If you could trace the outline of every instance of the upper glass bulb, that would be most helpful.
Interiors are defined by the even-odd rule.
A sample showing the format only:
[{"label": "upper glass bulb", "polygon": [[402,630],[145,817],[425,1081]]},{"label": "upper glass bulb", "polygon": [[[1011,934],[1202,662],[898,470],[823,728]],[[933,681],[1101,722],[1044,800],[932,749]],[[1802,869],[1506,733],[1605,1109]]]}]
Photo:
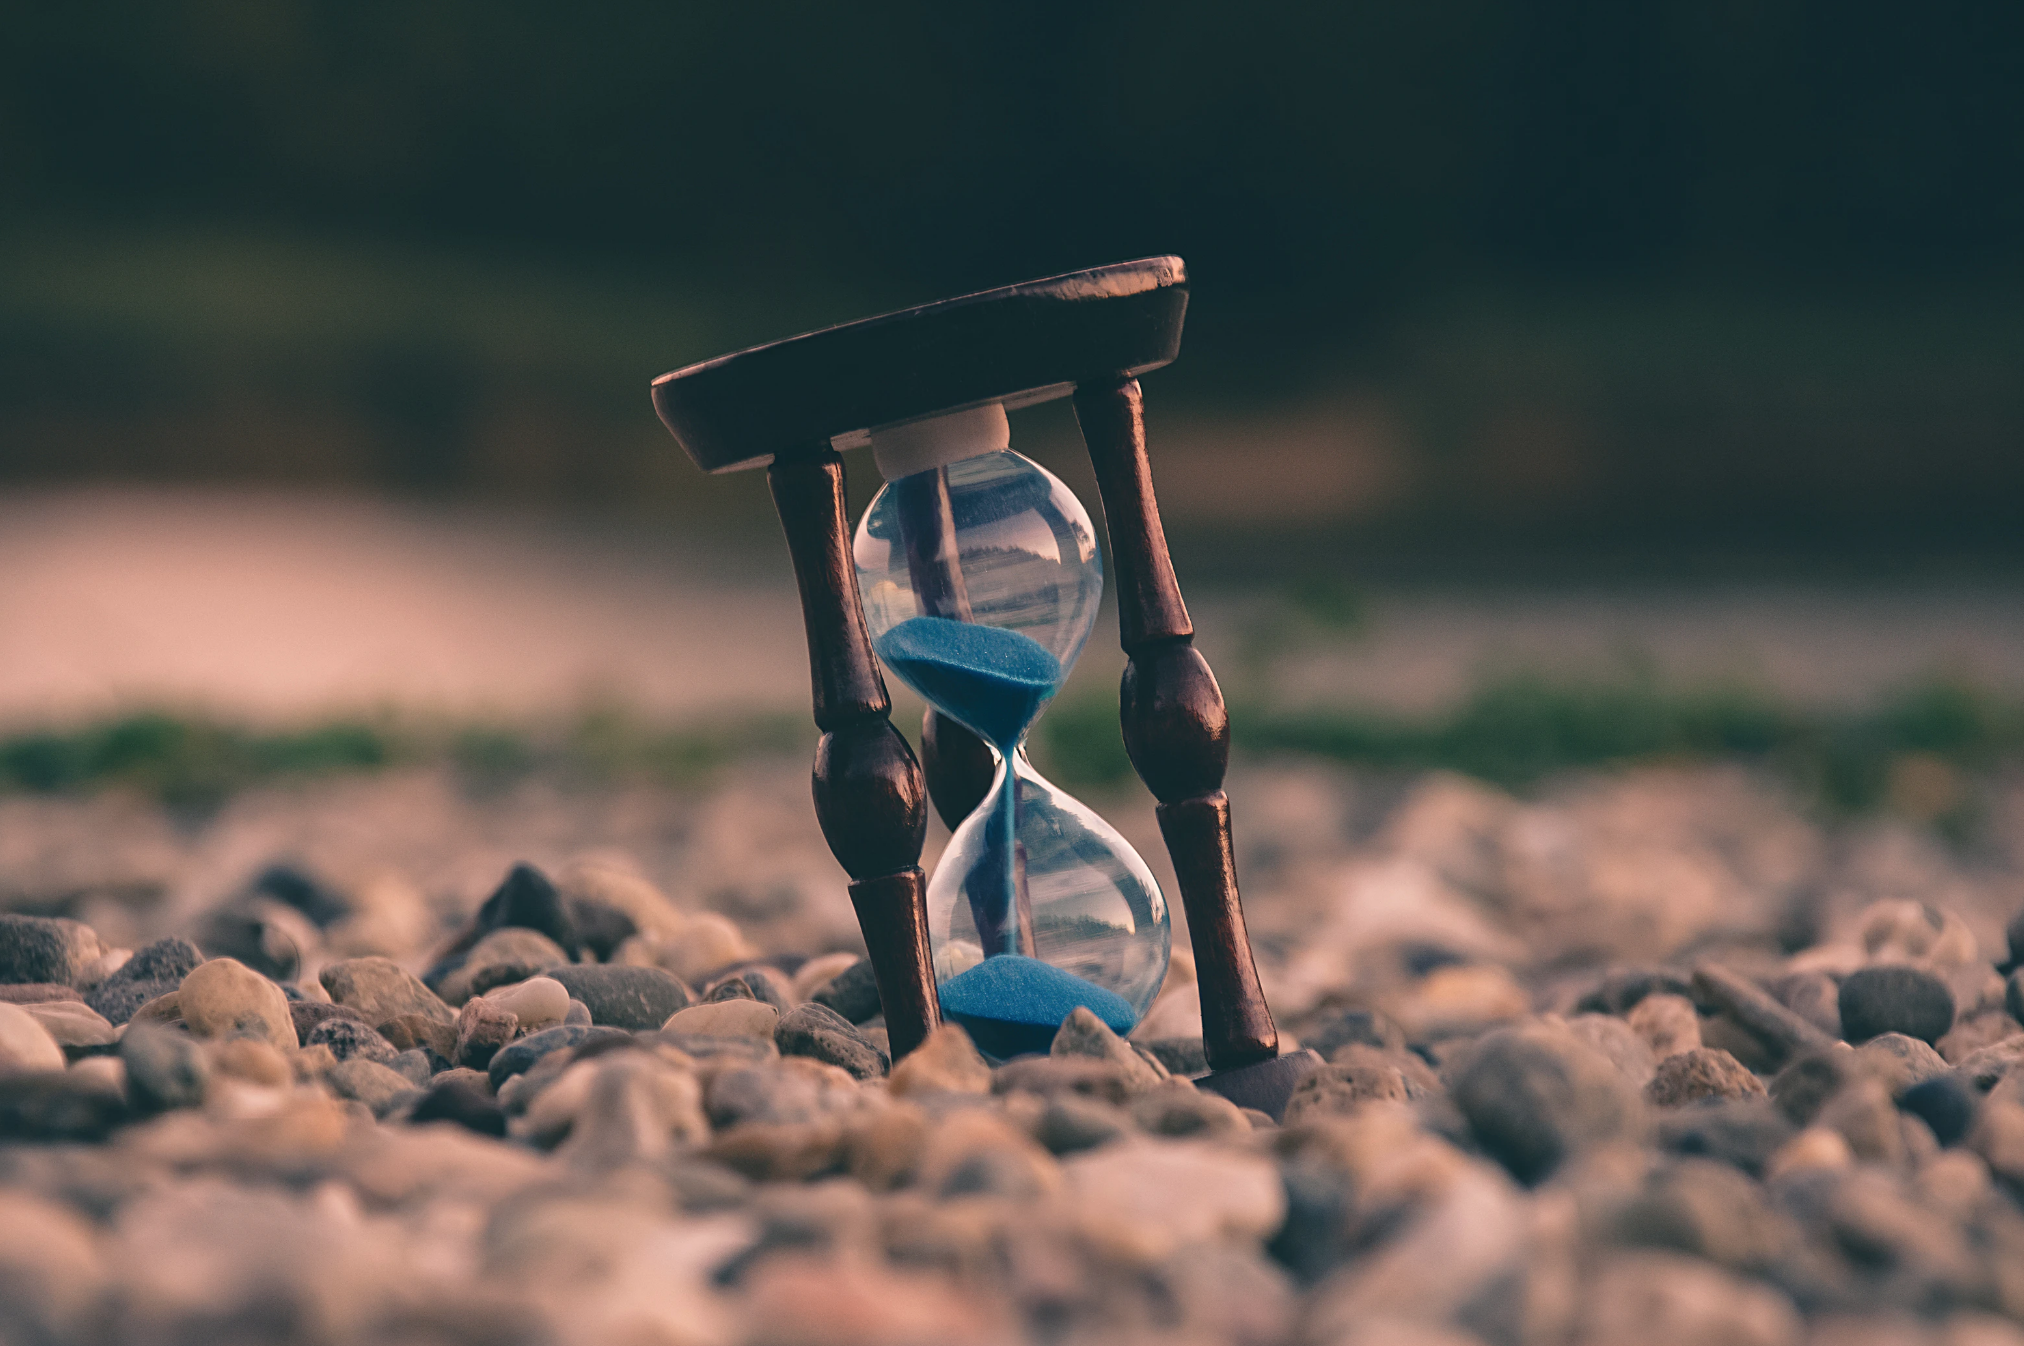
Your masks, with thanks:
[{"label": "upper glass bulb", "polygon": [[984,802],[957,829],[928,887],[930,934],[943,1010],[994,1056],[1046,1049],[1061,1021],[1078,1006],[1089,1008],[1122,1035],[1137,1024],[1164,980],[1172,934],[1164,899],[1142,858],[1102,819],[1033,773],[1020,747],[1035,718],[1063,684],[1096,619],[1102,586],[1101,561],[1089,515],[1063,482],[1010,449],[1003,409],[994,405],[874,434],[873,443],[887,481],[861,520],[853,546],[864,610],[874,647],[893,674],[993,747],[998,774]]}]

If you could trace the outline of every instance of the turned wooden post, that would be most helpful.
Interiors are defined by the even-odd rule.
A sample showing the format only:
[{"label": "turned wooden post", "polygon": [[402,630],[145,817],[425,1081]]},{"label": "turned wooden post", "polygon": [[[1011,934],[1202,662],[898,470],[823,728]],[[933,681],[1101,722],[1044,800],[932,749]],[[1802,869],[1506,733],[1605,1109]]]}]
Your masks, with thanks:
[{"label": "turned wooden post", "polygon": [[1079,386],[1072,401],[1097,477],[1116,576],[1122,647],[1128,658],[1121,689],[1121,720],[1125,745],[1137,772],[1158,801],[1157,816],[1174,865],[1188,921],[1202,1005],[1205,1051],[1211,1070],[1223,1071],[1275,1058],[1278,1053],[1278,1035],[1260,985],[1242,915],[1233,856],[1229,802],[1222,788],[1229,752],[1229,723],[1220,687],[1193,642],[1193,630],[1170,559],[1153,487],[1145,441],[1141,390],[1135,377]]},{"label": "turned wooden post", "polygon": [[774,460],[767,477],[787,539],[801,598],[810,657],[815,722],[823,732],[814,764],[813,791],[818,820],[832,852],[851,878],[850,890],[881,997],[892,1056],[896,1061],[917,1046],[941,1020],[929,953],[923,872],[918,865],[927,823],[923,773],[909,745],[889,721],[891,705],[864,623],[845,513],[844,468],[838,455],[824,445],[818,451]]}]

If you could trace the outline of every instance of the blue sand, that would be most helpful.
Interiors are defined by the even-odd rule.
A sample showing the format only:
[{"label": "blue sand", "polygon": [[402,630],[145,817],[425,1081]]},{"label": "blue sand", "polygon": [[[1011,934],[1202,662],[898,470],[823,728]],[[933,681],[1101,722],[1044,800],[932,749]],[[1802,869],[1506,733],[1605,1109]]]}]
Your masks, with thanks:
[{"label": "blue sand", "polygon": [[936,706],[989,739],[1005,760],[986,828],[986,863],[978,869],[993,876],[986,885],[966,885],[982,946],[988,956],[1012,953],[1019,947],[1015,858],[1016,782],[1010,763],[1020,739],[1044,703],[1058,691],[1065,673],[1058,659],[1039,643],[1015,631],[933,616],[920,616],[901,622],[874,641],[879,656],[900,676]]},{"label": "blue sand", "polygon": [[1127,1035],[1139,1020],[1131,1005],[1117,994],[1040,960],[1016,954],[1003,954],[987,959],[942,983],[938,993],[943,1013],[963,1026],[981,1050],[1000,1058],[1048,1050],[1062,1022],[1078,1007],[1087,1008],[1120,1036]]},{"label": "blue sand", "polygon": [[989,740],[1008,756],[1043,704],[1058,691],[1065,673],[1054,655],[1031,638],[1012,630],[924,615],[903,621],[876,639],[875,648],[884,661],[927,699]]}]

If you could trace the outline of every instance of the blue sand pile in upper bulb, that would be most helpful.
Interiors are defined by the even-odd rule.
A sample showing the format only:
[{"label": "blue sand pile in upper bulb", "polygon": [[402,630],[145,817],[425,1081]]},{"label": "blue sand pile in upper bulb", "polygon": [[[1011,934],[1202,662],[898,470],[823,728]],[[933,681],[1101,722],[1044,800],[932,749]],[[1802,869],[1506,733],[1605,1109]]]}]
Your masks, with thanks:
[{"label": "blue sand pile in upper bulb", "polygon": [[943,1013],[963,1026],[981,1050],[999,1058],[1048,1050],[1061,1023],[1078,1007],[1087,1008],[1120,1036],[1128,1034],[1139,1019],[1128,1001],[1111,991],[1040,960],[1016,953],[991,957],[949,979],[938,988]]},{"label": "blue sand pile in upper bulb", "polygon": [[1045,701],[1057,692],[1065,674],[1058,659],[1042,645],[1017,631],[923,615],[900,623],[874,641],[879,656],[902,678],[936,706],[989,739],[1003,753],[1010,753]]}]

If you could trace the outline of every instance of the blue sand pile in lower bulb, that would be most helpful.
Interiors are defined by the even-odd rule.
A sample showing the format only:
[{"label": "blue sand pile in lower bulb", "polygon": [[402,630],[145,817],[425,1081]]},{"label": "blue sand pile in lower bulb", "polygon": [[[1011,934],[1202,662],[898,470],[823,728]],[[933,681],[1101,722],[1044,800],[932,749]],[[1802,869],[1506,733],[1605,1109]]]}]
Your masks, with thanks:
[{"label": "blue sand pile in lower bulb", "polygon": [[1061,1023],[1078,1007],[1087,1008],[1121,1037],[1129,1033],[1139,1019],[1129,1002],[1113,992],[1038,959],[1015,954],[991,957],[942,983],[938,994],[944,1015],[963,1026],[980,1050],[1000,1059],[1028,1053],[1048,1051]]}]

